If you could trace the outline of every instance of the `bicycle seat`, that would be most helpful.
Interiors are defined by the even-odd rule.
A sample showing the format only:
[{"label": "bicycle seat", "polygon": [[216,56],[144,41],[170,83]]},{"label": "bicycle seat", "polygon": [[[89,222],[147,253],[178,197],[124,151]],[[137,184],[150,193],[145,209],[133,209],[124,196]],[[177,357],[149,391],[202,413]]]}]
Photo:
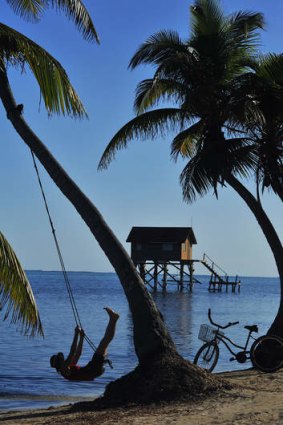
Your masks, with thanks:
[{"label": "bicycle seat", "polygon": [[244,328],[251,332],[254,332],[258,333],[258,326],[256,325],[247,326],[249,325],[245,326],[244,327]]}]

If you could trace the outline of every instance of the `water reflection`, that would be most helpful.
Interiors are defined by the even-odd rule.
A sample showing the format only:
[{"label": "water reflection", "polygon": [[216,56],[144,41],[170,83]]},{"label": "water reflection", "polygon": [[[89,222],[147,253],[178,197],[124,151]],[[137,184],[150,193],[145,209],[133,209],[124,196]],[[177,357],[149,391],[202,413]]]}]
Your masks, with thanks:
[{"label": "water reflection", "polygon": [[165,322],[176,345],[179,352],[187,358],[192,357],[193,319],[192,321],[193,309],[193,301],[192,294],[187,292],[161,292],[152,294],[153,298],[164,317]]}]

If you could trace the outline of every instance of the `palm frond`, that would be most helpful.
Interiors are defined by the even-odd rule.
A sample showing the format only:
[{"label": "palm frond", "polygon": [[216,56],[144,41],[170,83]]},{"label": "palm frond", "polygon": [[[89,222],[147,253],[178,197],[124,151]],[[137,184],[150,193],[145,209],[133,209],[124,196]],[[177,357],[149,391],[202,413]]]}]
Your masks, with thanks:
[{"label": "palm frond", "polygon": [[112,139],[106,148],[99,162],[98,169],[106,169],[110,163],[114,158],[117,151],[126,148],[129,142],[134,139],[154,139],[158,136],[163,137],[167,136],[171,132],[177,129],[181,130],[184,125],[189,121],[187,113],[179,109],[173,108],[164,108],[147,112],[136,117],[130,121],[120,129]]},{"label": "palm frond", "polygon": [[1,232],[0,233],[0,301],[3,312],[5,310],[4,321],[11,315],[11,323],[20,323],[22,331],[33,336],[37,333],[43,335],[43,331],[41,322],[32,290],[25,273],[22,268],[13,250]]},{"label": "palm frond", "polygon": [[192,203],[196,200],[197,196],[204,197],[213,187],[213,182],[211,178],[208,173],[206,168],[202,161],[201,155],[197,155],[189,161],[183,170],[180,176],[180,183],[182,187],[183,197],[185,202]]},{"label": "palm frond", "polygon": [[129,66],[132,69],[141,64],[155,64],[157,65],[161,63],[166,59],[167,59],[171,52],[175,55],[177,51],[182,52],[187,52],[187,48],[180,38],[177,32],[173,31],[168,31],[164,30],[157,33],[148,38],[138,49],[130,61]]},{"label": "palm frond", "polygon": [[173,140],[171,146],[171,157],[176,161],[180,154],[183,158],[188,157],[192,158],[196,153],[198,143],[201,137],[204,126],[203,122],[200,120],[195,123],[188,128],[178,134]]},{"label": "palm frond", "polygon": [[62,113],[63,115],[67,114],[72,116],[81,118],[86,116],[86,112],[78,96],[70,82],[66,72],[59,62],[46,51],[37,44],[22,34],[7,26],[0,22],[0,37],[1,55],[2,59],[0,66],[5,67],[5,65],[20,66],[22,70],[27,64],[38,82],[45,105],[49,114],[55,113],[58,114]]},{"label": "palm frond", "polygon": [[172,101],[180,104],[180,103],[184,102],[186,93],[186,88],[183,84],[179,83],[174,80],[154,78],[141,81],[137,86],[134,107],[135,112],[139,114],[144,112],[150,108],[156,105],[161,101],[167,102]]},{"label": "palm frond", "polygon": [[244,35],[246,38],[255,33],[259,29],[264,29],[265,25],[264,14],[257,12],[243,11],[239,11],[239,12],[232,14],[229,20],[230,28],[233,32],[234,35],[238,34],[240,36]]},{"label": "palm frond", "polygon": [[256,72],[257,77],[261,79],[270,86],[274,84],[280,85],[282,88],[283,84],[283,54],[278,54],[271,53],[264,55],[260,56],[258,60],[258,66]]},{"label": "palm frond", "polygon": [[180,176],[180,180],[182,187],[184,200],[191,203],[196,199],[197,195],[202,197],[207,194],[211,188],[217,197],[217,186],[224,184],[226,175],[239,175],[244,178],[249,176],[252,169],[256,169],[256,156],[250,141],[244,138],[227,139],[220,147],[208,145],[200,146],[196,154],[188,163],[185,167]]},{"label": "palm frond", "polygon": [[90,41],[95,40],[99,42],[98,36],[92,20],[86,8],[81,0],[6,0],[10,5],[16,14],[29,21],[29,20],[38,21],[41,17],[43,13],[48,7],[52,7],[66,14],[67,17],[74,22],[77,28],[82,34],[85,39]]},{"label": "palm frond", "polygon": [[222,30],[225,23],[225,19],[218,0],[196,0],[192,6],[190,7],[191,19],[192,37],[206,36],[209,35],[214,34]]},{"label": "palm frond", "polygon": [[50,0],[51,5],[56,8],[63,11],[67,16],[69,18],[73,21],[78,29],[82,34],[85,39],[90,40],[95,40],[99,43],[99,39],[95,28],[92,20],[86,8],[81,0]]},{"label": "palm frond", "polygon": [[47,1],[45,0],[6,0],[16,14],[28,21],[38,21],[39,18],[47,6]]}]

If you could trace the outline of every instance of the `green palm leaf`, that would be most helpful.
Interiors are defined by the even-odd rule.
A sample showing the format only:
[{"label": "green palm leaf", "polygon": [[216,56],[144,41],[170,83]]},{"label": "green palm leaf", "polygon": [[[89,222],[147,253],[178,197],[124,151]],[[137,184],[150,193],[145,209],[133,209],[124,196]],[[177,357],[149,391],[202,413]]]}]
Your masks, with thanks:
[{"label": "green palm leaf", "polygon": [[251,170],[256,168],[256,157],[249,139],[242,138],[230,139],[222,143],[214,145],[207,145],[203,146],[199,145],[198,151],[185,167],[180,176],[180,180],[182,187],[184,200],[188,202],[194,202],[197,196],[204,196],[209,190],[213,189],[217,197],[217,184],[224,185],[226,175],[239,175],[244,178],[249,176]]},{"label": "green palm leaf", "polygon": [[27,20],[31,20],[38,21],[45,10],[50,7],[56,8],[59,11],[63,11],[69,19],[71,19],[75,24],[77,28],[82,34],[85,39],[90,40],[95,40],[99,42],[98,36],[91,18],[86,8],[81,0],[6,0],[10,5],[16,14]]},{"label": "green palm leaf", "polygon": [[138,49],[132,58],[128,66],[133,69],[137,66],[143,63],[156,64],[160,64],[167,59],[170,54],[176,55],[176,52],[183,53],[187,53],[187,47],[182,41],[179,36],[177,32],[173,31],[165,31],[165,30],[157,33],[148,38]]},{"label": "green palm leaf", "polygon": [[4,317],[4,321],[11,315],[11,323],[20,323],[22,330],[32,336],[38,333],[43,335],[43,331],[35,300],[33,294],[32,290],[25,273],[22,268],[13,250],[1,232],[0,233],[0,297],[1,309],[5,312]]},{"label": "green palm leaf", "polygon": [[200,120],[192,125],[187,129],[177,135],[173,140],[171,146],[171,157],[176,161],[180,154],[183,158],[188,158],[188,157],[192,158],[197,151],[197,149],[204,127],[204,123]]},{"label": "green palm leaf", "polygon": [[6,0],[16,14],[28,21],[37,21],[42,13],[46,7],[47,3],[46,0]]},{"label": "green palm leaf", "polygon": [[266,83],[270,86],[275,85],[273,84],[283,86],[283,54],[279,54],[269,53],[270,54],[260,56],[257,63],[256,71],[256,75],[259,79],[263,79],[265,83]]},{"label": "green palm leaf", "polygon": [[186,88],[184,85],[173,80],[165,79],[154,78],[141,81],[138,85],[136,91],[136,96],[134,106],[136,113],[139,114],[158,104],[161,101],[169,102],[172,101],[181,104],[184,102],[186,94]]},{"label": "green palm leaf", "polygon": [[20,33],[0,22],[0,67],[5,68],[5,64],[15,66],[20,66],[22,70],[26,63],[34,75],[39,85],[46,108],[49,114],[54,113],[66,115],[66,114],[81,118],[87,114],[79,98],[71,84],[65,71],[59,62],[46,51],[34,42]]},{"label": "green palm leaf", "polygon": [[190,7],[191,16],[191,20],[192,36],[195,37],[205,36],[209,35],[214,34],[223,30],[223,24],[225,24],[225,19],[224,17],[218,1],[212,0],[195,0],[194,5]]},{"label": "green palm leaf", "polygon": [[93,23],[91,18],[86,8],[81,0],[51,0],[47,2],[54,6],[60,10],[64,11],[67,16],[68,17],[75,22],[75,24],[78,29],[82,34],[85,39],[91,40],[95,40],[99,43],[99,39]]},{"label": "green palm leaf", "polygon": [[114,158],[117,151],[126,148],[130,141],[136,138],[145,139],[149,138],[153,139],[159,136],[164,137],[168,135],[168,133],[177,129],[181,130],[185,124],[189,121],[189,117],[186,112],[175,108],[164,108],[162,109],[158,109],[141,114],[129,122],[119,130],[109,143],[104,152],[98,165],[98,169],[105,169]]}]

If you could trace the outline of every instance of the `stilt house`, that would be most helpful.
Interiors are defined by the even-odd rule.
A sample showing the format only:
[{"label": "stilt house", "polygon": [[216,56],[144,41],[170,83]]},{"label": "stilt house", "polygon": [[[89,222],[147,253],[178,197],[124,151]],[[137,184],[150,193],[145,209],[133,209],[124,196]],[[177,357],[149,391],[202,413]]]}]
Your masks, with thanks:
[{"label": "stilt house", "polygon": [[174,261],[178,261],[179,262],[192,260],[192,245],[197,243],[194,233],[191,227],[133,227],[128,235],[127,242],[131,242],[131,257],[136,265],[151,261],[159,263]]}]

